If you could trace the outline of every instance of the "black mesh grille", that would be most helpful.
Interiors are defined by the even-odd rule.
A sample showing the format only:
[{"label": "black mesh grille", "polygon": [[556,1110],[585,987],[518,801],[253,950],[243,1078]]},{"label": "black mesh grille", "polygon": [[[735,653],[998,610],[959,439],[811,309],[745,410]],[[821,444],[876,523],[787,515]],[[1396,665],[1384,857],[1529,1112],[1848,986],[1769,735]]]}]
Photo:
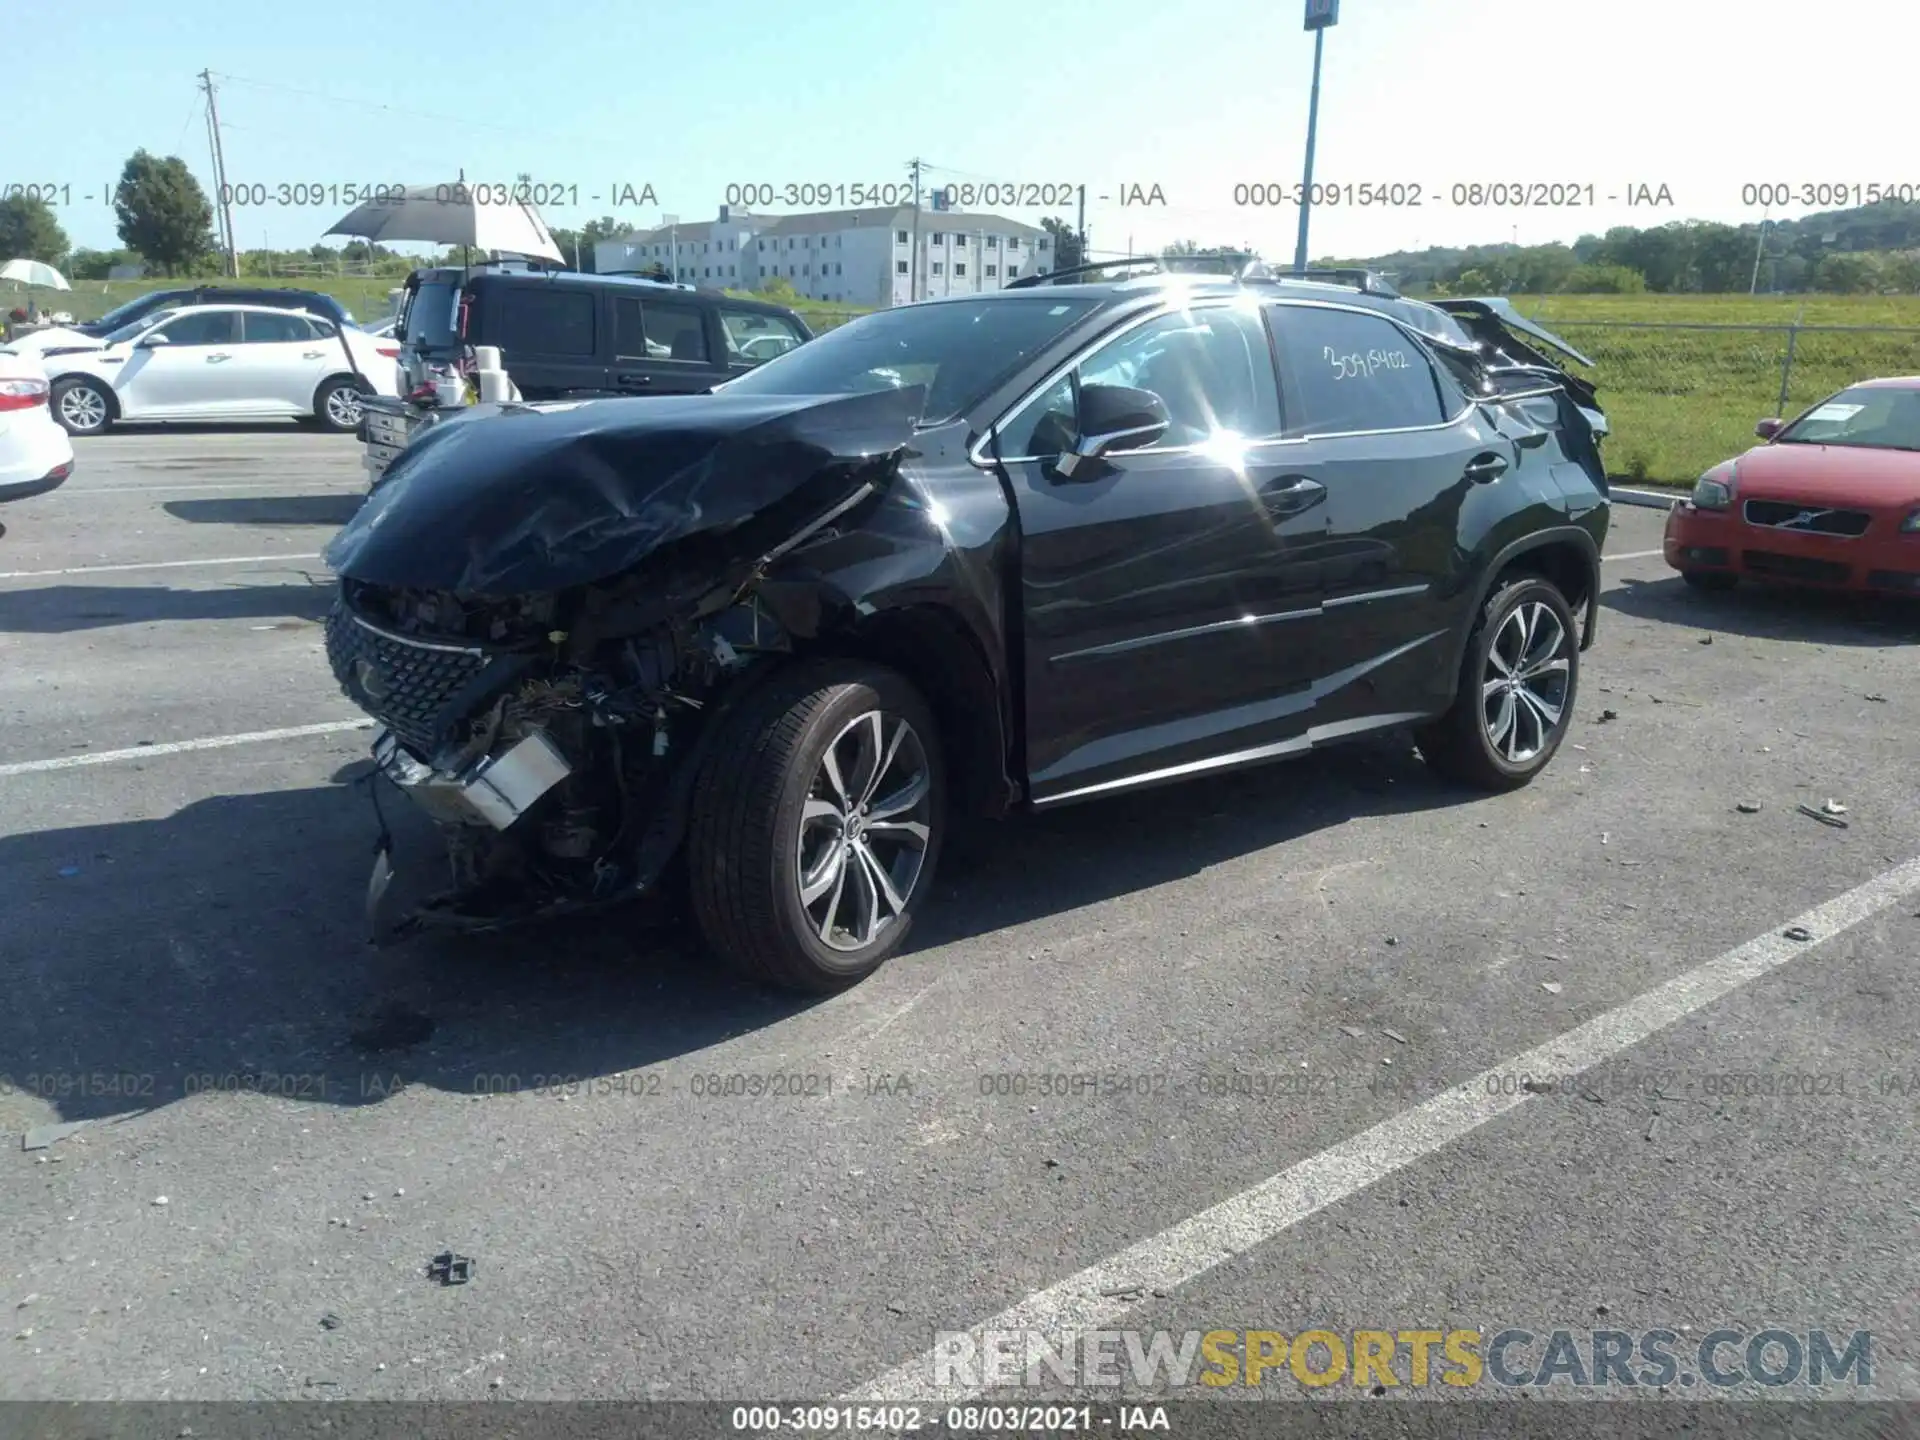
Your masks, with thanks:
[{"label": "black mesh grille", "polygon": [[467,692],[489,667],[489,656],[479,651],[440,647],[386,635],[356,618],[343,603],[336,602],[326,622],[326,647],[332,671],[348,697],[370,715],[390,728],[408,749],[424,759],[430,759],[449,727],[460,718],[451,703],[458,698],[473,702]]},{"label": "black mesh grille", "polygon": [[1753,499],[1745,502],[1744,513],[1746,520],[1753,525],[1788,529],[1803,532],[1856,538],[1866,532],[1871,520],[1870,513],[1856,510],[1828,509],[1813,503]]}]

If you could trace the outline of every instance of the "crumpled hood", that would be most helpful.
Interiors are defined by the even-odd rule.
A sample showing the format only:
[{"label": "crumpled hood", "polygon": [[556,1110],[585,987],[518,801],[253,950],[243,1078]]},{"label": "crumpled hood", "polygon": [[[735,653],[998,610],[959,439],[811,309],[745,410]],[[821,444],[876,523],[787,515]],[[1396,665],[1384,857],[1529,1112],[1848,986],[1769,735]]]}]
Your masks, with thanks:
[{"label": "crumpled hood", "polygon": [[868,395],[821,397],[704,395],[475,406],[432,427],[406,448],[357,514],[330,542],[324,558],[343,577],[372,584],[498,596],[568,589],[617,575],[674,540],[736,526],[786,501],[804,505],[803,523],[891,470],[909,445],[925,393],[917,387]]}]

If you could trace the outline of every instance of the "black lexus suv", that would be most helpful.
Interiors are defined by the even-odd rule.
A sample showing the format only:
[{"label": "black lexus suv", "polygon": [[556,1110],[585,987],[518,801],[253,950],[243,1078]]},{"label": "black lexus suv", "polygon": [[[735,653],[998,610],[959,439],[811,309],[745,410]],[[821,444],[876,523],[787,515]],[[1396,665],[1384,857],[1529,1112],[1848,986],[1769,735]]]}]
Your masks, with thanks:
[{"label": "black lexus suv", "polygon": [[849,986],[898,950],[925,900],[951,822],[1085,800],[1285,757],[1368,733],[1407,726],[1434,769],[1483,790],[1524,786],[1549,762],[1572,723],[1581,652],[1593,643],[1608,506],[1594,390],[1546,354],[1566,347],[1497,300],[1412,301],[1373,275],[1273,276],[1252,265],[1236,276],[1078,273],[866,315],[701,396],[473,406],[420,437],[327,551],[341,581],[326,648],[345,692],[377,720],[376,771],[436,820],[453,883],[402,915],[390,914],[395,843],[383,820],[368,908],[378,937],[434,925],[480,928],[614,903],[680,877],[712,949],[763,980],[813,991]]}]

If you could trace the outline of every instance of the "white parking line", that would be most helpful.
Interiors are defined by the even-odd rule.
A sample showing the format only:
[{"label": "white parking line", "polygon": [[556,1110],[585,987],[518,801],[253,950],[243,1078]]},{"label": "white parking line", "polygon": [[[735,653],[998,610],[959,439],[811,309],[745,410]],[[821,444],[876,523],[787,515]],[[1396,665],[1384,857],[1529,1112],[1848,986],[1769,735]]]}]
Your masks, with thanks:
[{"label": "white parking line", "polygon": [[1622,561],[1662,555],[1664,550],[1657,548],[1635,552],[1603,556],[1604,560],[1610,562]]},{"label": "white parking line", "polygon": [[[1112,1297],[1170,1291],[1253,1249],[1320,1211],[1413,1164],[1533,1098],[1530,1091],[1507,1092],[1505,1081],[1517,1074],[1569,1076],[1590,1069],[1875,915],[1920,886],[1919,858],[1904,863],[1758,937],[1382,1123],[1301,1162],[1012,1306],[970,1331],[977,1349],[983,1330],[1038,1330],[1057,1343],[1108,1327],[1139,1303]],[[959,1401],[982,1393],[967,1386],[934,1384],[935,1351],[930,1351],[849,1393],[847,1401]],[[1804,926],[1812,940],[1789,940],[1782,931]]]},{"label": "white parking line", "polygon": [[367,717],[270,730],[155,744],[115,750],[72,755],[40,760],[0,764],[0,778],[105,764],[160,755],[215,749],[248,744],[339,733],[371,728],[375,722]]},{"label": "white parking line", "polygon": [[264,555],[89,566],[32,571],[0,572],[0,580],[50,577],[152,569],[266,563],[270,562],[320,559],[319,554],[297,554]]}]

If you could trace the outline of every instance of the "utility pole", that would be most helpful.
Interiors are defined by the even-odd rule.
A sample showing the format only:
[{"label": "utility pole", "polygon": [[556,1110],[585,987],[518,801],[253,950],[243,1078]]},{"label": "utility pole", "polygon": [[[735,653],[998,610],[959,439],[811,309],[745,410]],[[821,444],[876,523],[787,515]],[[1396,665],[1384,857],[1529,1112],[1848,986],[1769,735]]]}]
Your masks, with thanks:
[{"label": "utility pole", "polygon": [[1085,184],[1080,184],[1077,188],[1077,211],[1076,234],[1079,251],[1079,264],[1086,264],[1088,259],[1085,217]]},{"label": "utility pole", "polygon": [[1757,292],[1757,283],[1762,258],[1764,254],[1766,231],[1770,221],[1763,217],[1758,227],[1756,253],[1750,283],[1750,296]]},{"label": "utility pole", "polygon": [[917,157],[908,163],[913,185],[913,210],[914,214],[910,268],[910,304],[920,298],[921,254],[921,188],[923,161]]},{"label": "utility pole", "polygon": [[1315,40],[1309,116],[1306,141],[1304,174],[1294,268],[1296,274],[1304,274],[1308,267],[1308,241],[1322,60],[1325,31],[1338,20],[1338,0],[1306,0],[1305,27],[1314,32]]},{"label": "utility pole", "polygon": [[203,69],[199,76],[207,100],[220,228],[227,261],[227,272],[232,279],[239,276],[236,239],[233,226],[215,94],[215,87],[209,70]]}]

